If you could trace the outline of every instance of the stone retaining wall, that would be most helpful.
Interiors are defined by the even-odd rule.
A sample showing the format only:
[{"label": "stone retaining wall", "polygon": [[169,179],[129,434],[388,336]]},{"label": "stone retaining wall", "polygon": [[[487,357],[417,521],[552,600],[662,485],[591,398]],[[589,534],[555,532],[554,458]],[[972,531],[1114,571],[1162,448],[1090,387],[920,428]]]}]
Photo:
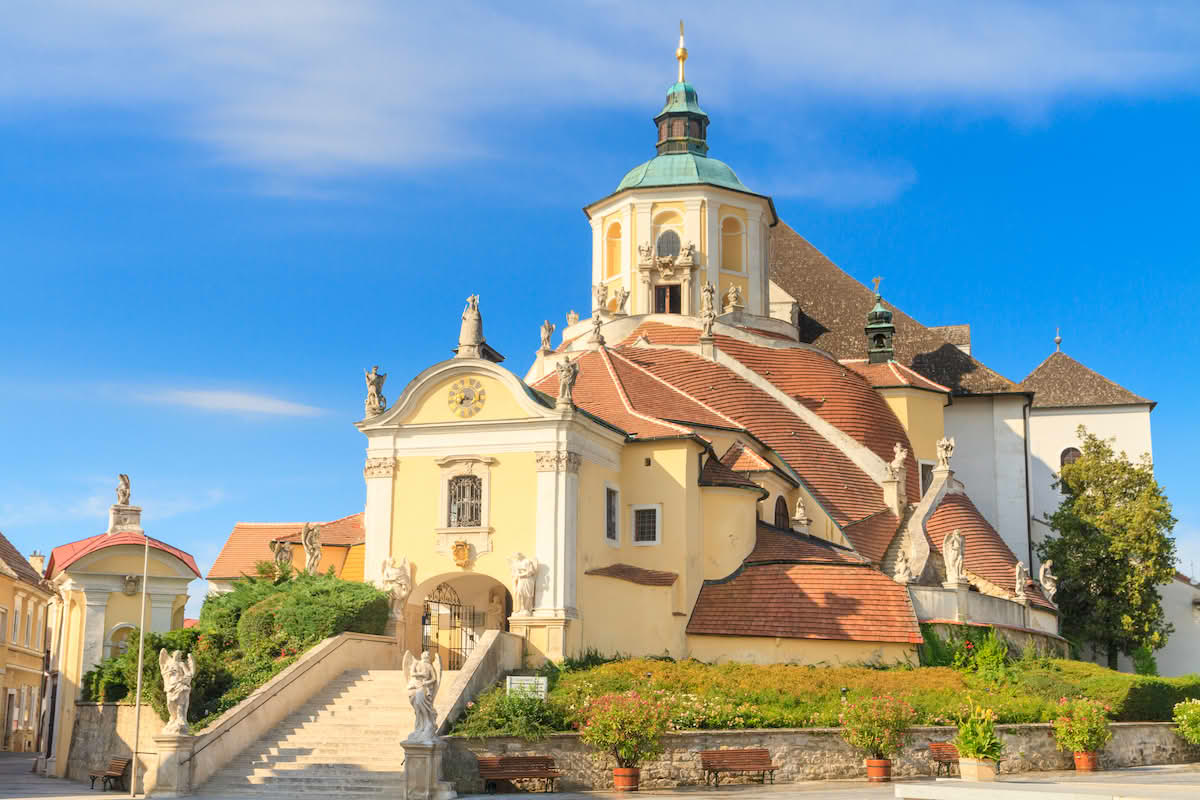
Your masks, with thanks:
[{"label": "stone retaining wall", "polygon": [[[87,781],[89,772],[106,767],[112,758],[130,758],[135,724],[135,708],[131,705],[113,703],[77,702],[73,733],[70,741],[66,777],[71,780]],[[139,787],[147,770],[153,772],[157,764],[157,745],[152,738],[163,728],[164,723],[150,705],[142,705],[139,736]]]},{"label": "stone retaining wall", "polygon": [[[862,759],[848,747],[834,728],[690,732],[665,736],[666,749],[660,758],[642,768],[641,784],[651,789],[703,783],[698,751],[727,748],[766,747],[779,768],[775,781],[782,783],[806,780],[855,778],[865,776]],[[482,739],[451,738],[443,764],[444,777],[461,793],[475,793],[483,790],[477,767],[478,755],[551,755],[564,774],[559,784],[563,790],[603,789],[612,787],[611,762],[600,763],[575,734],[563,733],[533,744],[511,736]],[[1113,723],[1113,739],[1100,757],[1104,768],[1180,763],[1200,760],[1200,749],[1187,744],[1173,732],[1173,723]],[[1072,754],[1057,751],[1050,724],[999,725],[1009,757],[1001,764],[1001,772],[1071,769]],[[893,775],[931,775],[927,744],[953,739],[956,730],[951,727],[923,727],[913,729],[910,744],[893,762]],[[722,782],[749,782],[749,777],[722,777]]]}]

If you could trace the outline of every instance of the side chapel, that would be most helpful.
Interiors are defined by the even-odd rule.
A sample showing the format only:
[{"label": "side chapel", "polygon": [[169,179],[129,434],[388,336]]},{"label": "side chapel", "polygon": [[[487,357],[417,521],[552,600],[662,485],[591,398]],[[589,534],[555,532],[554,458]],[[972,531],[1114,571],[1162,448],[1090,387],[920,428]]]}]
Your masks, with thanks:
[{"label": "side chapel", "polygon": [[377,369],[368,374],[367,417],[356,424],[367,440],[361,541],[364,577],[396,588],[395,623],[407,649],[438,649],[450,670],[459,667],[485,629],[502,628],[524,637],[534,661],[597,651],[765,663],[914,662],[920,624],[996,623],[1015,636],[1059,645],[1053,574],[1033,577],[972,501],[950,465],[955,445],[943,419],[952,391],[895,360],[893,314],[875,290],[873,307],[862,309],[859,358],[841,358],[800,339],[797,301],[769,279],[771,231],[779,222],[771,198],[745,187],[730,167],[708,155],[709,118],[683,73],[687,52],[680,37],[677,78],[654,122],[656,156],[625,174],[611,194],[585,207],[593,231],[591,317],[570,314],[555,346],[556,325],[546,321],[533,365],[519,377],[485,340],[479,297],[469,297],[453,357],[427,367],[388,408]]}]

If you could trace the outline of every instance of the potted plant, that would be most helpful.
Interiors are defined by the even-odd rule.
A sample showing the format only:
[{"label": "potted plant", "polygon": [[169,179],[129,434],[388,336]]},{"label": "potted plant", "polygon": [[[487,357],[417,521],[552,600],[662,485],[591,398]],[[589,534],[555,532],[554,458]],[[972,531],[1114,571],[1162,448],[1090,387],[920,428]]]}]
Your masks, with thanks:
[{"label": "potted plant", "polygon": [[1112,738],[1108,720],[1109,707],[1098,701],[1084,698],[1069,701],[1065,698],[1059,698],[1060,714],[1054,721],[1053,725],[1058,749],[1073,752],[1076,771],[1084,772],[1095,771],[1098,765],[1098,753]]},{"label": "potted plant", "polygon": [[996,731],[996,713],[991,709],[976,705],[969,715],[959,721],[956,738],[952,741],[959,753],[959,772],[963,780],[989,782],[995,780],[996,768],[1004,753],[1004,745]]},{"label": "potted plant", "polygon": [[890,696],[876,696],[868,699],[846,703],[839,717],[842,728],[842,736],[853,748],[865,757],[869,782],[886,782],[891,780],[891,757],[902,749],[908,738],[908,730],[916,720],[916,712],[907,702]]},{"label": "potted plant", "polygon": [[590,700],[581,715],[583,720],[579,728],[582,741],[606,756],[611,754],[617,763],[613,771],[614,787],[617,791],[638,791],[640,777],[640,764],[659,756],[663,750],[661,739],[670,726],[670,710],[666,702],[641,695],[635,691],[602,695]]}]

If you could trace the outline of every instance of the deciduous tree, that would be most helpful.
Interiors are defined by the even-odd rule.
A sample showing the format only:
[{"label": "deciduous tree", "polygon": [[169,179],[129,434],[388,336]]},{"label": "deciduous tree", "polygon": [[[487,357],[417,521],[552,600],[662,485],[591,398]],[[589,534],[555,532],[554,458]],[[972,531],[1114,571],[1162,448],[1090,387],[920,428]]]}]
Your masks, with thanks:
[{"label": "deciduous tree", "polygon": [[1140,647],[1161,648],[1174,628],[1165,619],[1158,587],[1175,577],[1175,542],[1171,535],[1176,520],[1163,490],[1155,479],[1148,453],[1133,464],[1124,452],[1115,453],[1111,440],[1101,439],[1079,426],[1082,455],[1072,463],[1063,465],[1056,486],[1064,496],[1061,506],[1046,519],[1055,533],[1036,547],[1041,560],[1052,559],[1060,581],[1055,601],[1059,603],[1064,635],[1076,641],[1088,642],[1107,654],[1109,668],[1116,668],[1118,653],[1130,655]]}]

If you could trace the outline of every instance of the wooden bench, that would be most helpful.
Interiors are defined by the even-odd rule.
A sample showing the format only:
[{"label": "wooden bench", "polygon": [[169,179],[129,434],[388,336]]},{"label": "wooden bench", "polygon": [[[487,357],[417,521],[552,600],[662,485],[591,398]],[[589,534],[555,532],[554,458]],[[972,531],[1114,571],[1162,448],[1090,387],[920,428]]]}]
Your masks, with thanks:
[{"label": "wooden bench", "polygon": [[102,791],[114,786],[119,789],[124,789],[124,774],[132,760],[128,758],[112,758],[106,770],[93,771],[89,773],[91,784],[93,791],[96,778],[102,778]]},{"label": "wooden bench", "polygon": [[933,742],[928,745],[931,759],[935,766],[935,775],[941,774],[944,767],[947,775],[953,775],[953,769],[957,767],[960,756],[955,745],[949,742]]},{"label": "wooden bench", "polygon": [[492,794],[496,791],[498,782],[519,779],[535,779],[544,781],[545,791],[549,792],[554,790],[554,781],[561,776],[561,772],[555,768],[554,758],[547,756],[508,756],[488,757],[478,757],[480,777],[484,780],[485,790]]},{"label": "wooden bench", "polygon": [[774,783],[774,773],[779,767],[773,764],[768,750],[764,748],[747,748],[745,749],[732,749],[700,751],[701,763],[707,785],[711,776],[714,787],[719,785],[720,773],[724,772],[733,773],[760,773],[760,782],[765,784],[767,775],[770,775],[771,783]]}]

